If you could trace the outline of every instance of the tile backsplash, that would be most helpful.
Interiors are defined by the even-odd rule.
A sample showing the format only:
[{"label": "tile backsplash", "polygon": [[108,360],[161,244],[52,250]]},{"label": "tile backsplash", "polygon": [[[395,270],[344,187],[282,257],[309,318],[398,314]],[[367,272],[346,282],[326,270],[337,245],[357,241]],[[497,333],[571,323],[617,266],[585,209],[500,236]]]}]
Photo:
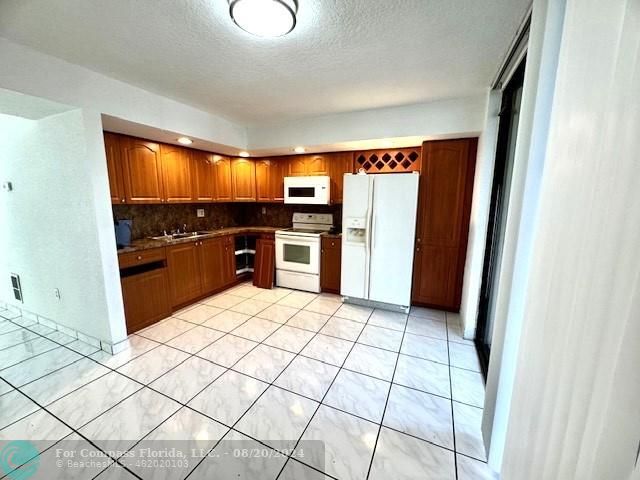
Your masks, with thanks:
[{"label": "tile backsplash", "polygon": [[[245,204],[235,203],[214,203],[210,204],[181,204],[159,205],[113,205],[113,215],[116,220],[132,219],[132,240],[160,235],[165,231],[169,232],[178,228],[182,230],[185,223],[189,231],[218,229],[224,227],[247,226],[263,226],[286,227],[291,226],[291,219],[294,212],[317,213],[334,213],[334,225],[340,227],[342,216],[342,205],[328,206],[268,204],[249,203]],[[205,211],[205,217],[198,218],[196,211],[199,207]]]}]

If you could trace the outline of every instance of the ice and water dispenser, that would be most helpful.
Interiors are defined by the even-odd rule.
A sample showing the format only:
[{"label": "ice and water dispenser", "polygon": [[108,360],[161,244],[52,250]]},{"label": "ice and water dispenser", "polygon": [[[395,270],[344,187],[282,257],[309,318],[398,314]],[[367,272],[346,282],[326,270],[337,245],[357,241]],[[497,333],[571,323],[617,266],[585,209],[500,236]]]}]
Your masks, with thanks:
[{"label": "ice and water dispenser", "polygon": [[347,242],[359,244],[365,244],[367,236],[366,235],[366,218],[348,218],[343,228],[345,232]]}]

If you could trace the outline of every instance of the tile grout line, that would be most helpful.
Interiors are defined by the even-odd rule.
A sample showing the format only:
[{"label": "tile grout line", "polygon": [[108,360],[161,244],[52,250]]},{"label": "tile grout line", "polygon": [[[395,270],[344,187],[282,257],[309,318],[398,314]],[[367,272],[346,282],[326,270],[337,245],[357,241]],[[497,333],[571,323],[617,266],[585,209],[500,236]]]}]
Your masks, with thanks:
[{"label": "tile grout line", "polygon": [[[451,395],[451,402],[450,404],[451,408],[452,428],[454,448],[454,468],[455,476],[456,480],[458,480],[459,475],[458,474],[457,451],[456,438],[455,424],[455,420],[453,402],[453,391],[451,373],[451,356],[450,351],[449,344],[448,340],[447,341],[447,353],[449,360],[449,380]],[[447,338],[448,339],[449,335],[448,322],[448,315],[445,311],[445,320],[447,328]]]},{"label": "tile grout line", "polygon": [[[318,403],[319,404],[310,418],[295,444],[292,451],[296,450],[305,433],[315,417],[321,406],[326,404],[324,402],[335,381],[340,374],[346,362],[353,350],[364,329],[369,323],[370,318],[375,310],[373,308],[367,317],[367,321],[363,323],[365,325],[356,338],[356,340],[352,342],[352,346],[347,354],[333,379],[326,390],[322,398]],[[286,466],[286,462],[282,467],[276,478],[278,480],[282,474]],[[296,460],[306,466],[312,467],[315,470],[319,470],[318,469],[299,460]],[[326,472],[321,472],[326,475]],[[332,475],[327,475],[334,478]],[[325,453],[325,460],[326,458],[326,451]],[[342,305],[345,305],[343,301]],[[335,311],[338,311],[340,307]],[[376,452],[372,452],[372,454]],[[326,463],[325,468],[326,470]]]},{"label": "tile grout line", "polygon": [[[400,354],[399,352],[394,366],[394,370],[392,375],[390,384],[385,403],[374,446],[366,477],[367,480],[371,473],[371,471],[375,457],[376,452],[379,439],[382,431],[384,419],[389,400],[391,395],[391,391],[394,384],[393,380],[395,377],[396,372],[398,363],[400,359]],[[400,348],[402,347],[406,333],[406,331],[409,321],[409,316],[407,313],[407,317],[404,328]]]}]

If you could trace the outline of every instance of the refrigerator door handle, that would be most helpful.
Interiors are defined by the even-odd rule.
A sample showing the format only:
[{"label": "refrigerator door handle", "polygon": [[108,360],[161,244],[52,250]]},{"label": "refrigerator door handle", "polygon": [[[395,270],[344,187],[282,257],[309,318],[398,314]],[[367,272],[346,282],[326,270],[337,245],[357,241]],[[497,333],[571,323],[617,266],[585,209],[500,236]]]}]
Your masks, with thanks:
[{"label": "refrigerator door handle", "polygon": [[371,250],[373,251],[375,247],[376,241],[376,217],[377,217],[374,213],[372,217],[371,236]]}]

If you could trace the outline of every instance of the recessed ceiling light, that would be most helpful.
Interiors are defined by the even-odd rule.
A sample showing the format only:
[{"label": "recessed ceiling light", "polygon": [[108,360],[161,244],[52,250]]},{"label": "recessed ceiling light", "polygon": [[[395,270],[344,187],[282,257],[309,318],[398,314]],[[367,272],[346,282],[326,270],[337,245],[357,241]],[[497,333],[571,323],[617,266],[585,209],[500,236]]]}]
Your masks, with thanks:
[{"label": "recessed ceiling light", "polygon": [[249,152],[244,151],[240,151],[242,152],[239,152],[239,156],[242,157],[250,157],[250,156]]},{"label": "recessed ceiling light", "polygon": [[262,37],[277,37],[285,35],[294,29],[296,22],[296,16],[298,8],[298,4],[297,0],[229,0],[229,8],[230,15],[236,24],[241,28],[251,34]]},{"label": "recessed ceiling light", "polygon": [[306,151],[305,147],[299,146],[297,147],[295,147],[294,152],[299,154],[303,153],[307,152]]},{"label": "recessed ceiling light", "polygon": [[181,144],[185,145],[189,145],[193,143],[193,142],[190,138],[186,137],[181,137],[176,140]]}]

